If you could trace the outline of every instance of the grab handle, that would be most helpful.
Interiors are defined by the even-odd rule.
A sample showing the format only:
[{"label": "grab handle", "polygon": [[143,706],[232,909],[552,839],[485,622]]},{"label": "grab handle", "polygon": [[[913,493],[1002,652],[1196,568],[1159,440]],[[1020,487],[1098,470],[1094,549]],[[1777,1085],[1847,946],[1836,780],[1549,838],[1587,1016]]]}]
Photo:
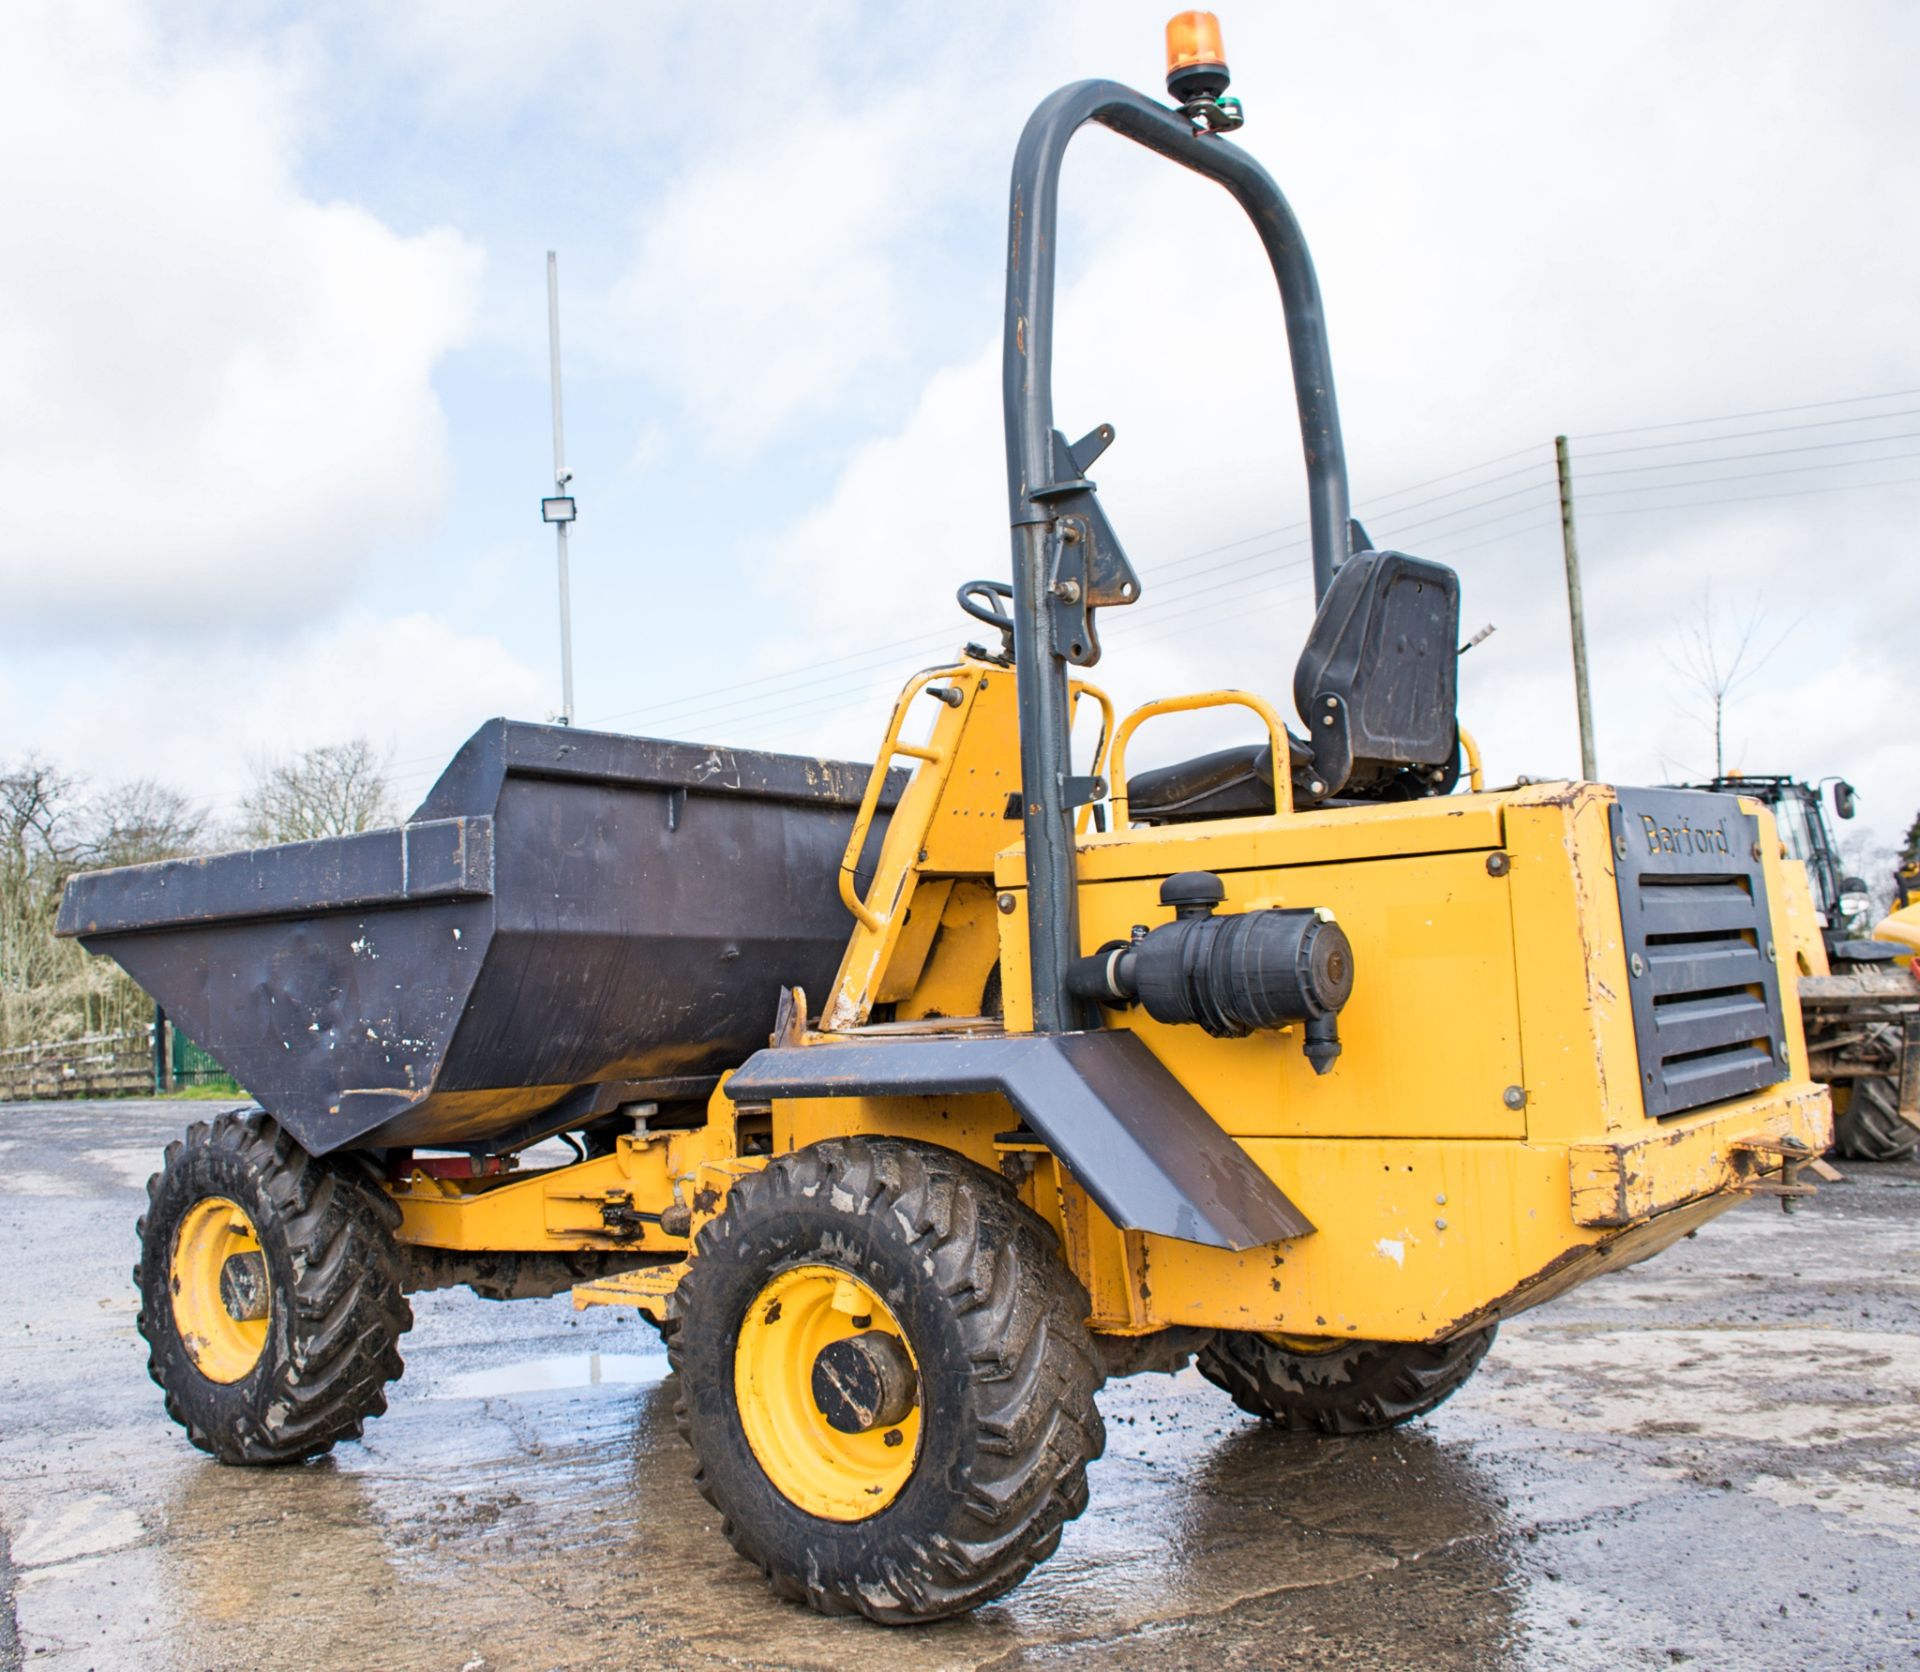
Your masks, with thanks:
[{"label": "grab handle", "polygon": [[886,920],[860,897],[857,884],[857,863],[871,827],[893,758],[903,755],[923,762],[940,763],[948,758],[944,750],[901,741],[899,734],[912,700],[938,678],[954,679],[966,670],[953,664],[922,670],[907,682],[894,706],[883,744],[871,771],[839,869],[838,886],[842,903],[868,931],[879,931]]},{"label": "grab handle", "polygon": [[1276,814],[1289,814],[1293,811],[1291,757],[1286,724],[1272,704],[1256,693],[1234,690],[1218,690],[1160,699],[1143,705],[1131,712],[1116,730],[1111,749],[1113,822],[1116,831],[1126,827],[1129,803],[1128,783],[1125,772],[1125,749],[1132,735],[1145,720],[1162,714],[1231,706],[1249,708],[1265,722],[1273,752],[1273,784]]}]

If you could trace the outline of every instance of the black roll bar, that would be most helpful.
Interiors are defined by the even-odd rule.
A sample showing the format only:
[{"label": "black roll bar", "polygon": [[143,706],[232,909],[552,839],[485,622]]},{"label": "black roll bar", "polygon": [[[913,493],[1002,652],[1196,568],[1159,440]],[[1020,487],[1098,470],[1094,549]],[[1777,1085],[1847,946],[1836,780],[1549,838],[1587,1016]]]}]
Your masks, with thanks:
[{"label": "black roll bar", "polygon": [[1076,130],[1093,121],[1224,186],[1252,220],[1270,259],[1283,304],[1307,473],[1316,599],[1349,552],[1350,497],[1319,288],[1304,238],[1287,201],[1259,162],[1217,135],[1196,133],[1187,117],[1113,81],[1091,80],[1065,86],[1041,102],[1024,129],[1013,166],[1008,245],[1008,284],[1003,353],[1003,394],[1013,552],[1015,630],[1034,1026],[1045,1033],[1082,1026],[1079,1004],[1066,988],[1067,967],[1078,954],[1067,669],[1048,606],[1051,500],[1059,496],[1051,388],[1059,168]]}]

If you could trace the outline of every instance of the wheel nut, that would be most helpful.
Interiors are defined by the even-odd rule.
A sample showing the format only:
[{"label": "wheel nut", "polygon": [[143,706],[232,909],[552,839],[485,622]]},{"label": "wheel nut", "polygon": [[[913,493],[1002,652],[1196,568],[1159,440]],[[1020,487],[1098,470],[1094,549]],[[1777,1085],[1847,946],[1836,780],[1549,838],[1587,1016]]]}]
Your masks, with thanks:
[{"label": "wheel nut", "polygon": [[918,1379],[902,1339],[883,1330],[870,1330],[829,1344],[816,1356],[810,1386],[816,1404],[831,1426],[843,1433],[863,1433],[878,1428],[892,1428],[902,1422],[919,1401]]}]

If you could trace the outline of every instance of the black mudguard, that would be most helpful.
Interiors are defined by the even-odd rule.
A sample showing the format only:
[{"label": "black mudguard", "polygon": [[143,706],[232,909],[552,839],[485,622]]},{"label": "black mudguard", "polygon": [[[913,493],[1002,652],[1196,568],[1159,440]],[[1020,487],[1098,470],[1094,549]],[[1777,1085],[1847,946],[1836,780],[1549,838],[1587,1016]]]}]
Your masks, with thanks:
[{"label": "black mudguard", "polygon": [[753,1056],[726,1083],[735,1101],[765,1102],[776,1098],[1001,1093],[1117,1226],[1237,1251],[1311,1234],[1313,1225],[1135,1034],[1121,1029],[1061,1034],[929,1035],[767,1048]]}]

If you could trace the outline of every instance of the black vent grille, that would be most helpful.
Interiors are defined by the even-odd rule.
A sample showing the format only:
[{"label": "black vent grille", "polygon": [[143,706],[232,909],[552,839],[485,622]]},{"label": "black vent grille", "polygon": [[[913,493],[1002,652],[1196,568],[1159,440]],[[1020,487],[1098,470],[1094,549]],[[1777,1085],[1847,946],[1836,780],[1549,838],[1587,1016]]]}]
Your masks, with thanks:
[{"label": "black vent grille", "polygon": [[1650,1115],[1666,1117],[1760,1089],[1785,1078],[1784,1026],[1764,878],[1759,859],[1757,819],[1741,811],[1734,796],[1693,792],[1622,790],[1611,813],[1623,930],[1645,1107]]}]

